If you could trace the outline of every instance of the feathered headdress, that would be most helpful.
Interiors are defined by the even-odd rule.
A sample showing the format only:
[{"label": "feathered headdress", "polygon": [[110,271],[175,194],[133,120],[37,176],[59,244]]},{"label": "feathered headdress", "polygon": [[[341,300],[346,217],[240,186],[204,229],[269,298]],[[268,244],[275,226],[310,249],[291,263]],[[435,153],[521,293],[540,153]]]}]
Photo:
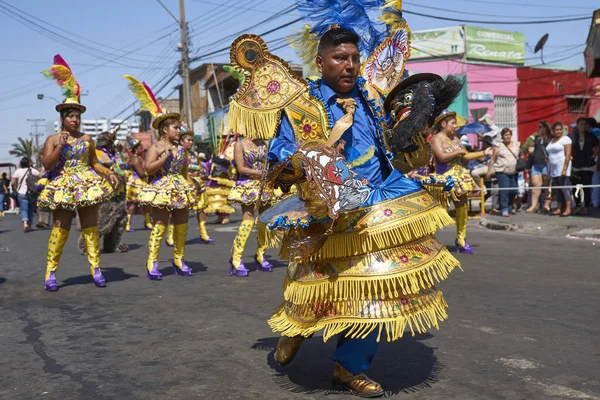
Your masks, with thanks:
[{"label": "feathered headdress", "polygon": [[149,111],[155,119],[152,124],[155,129],[159,129],[160,123],[166,119],[173,118],[180,119],[180,114],[176,113],[171,113],[160,107],[160,106],[152,91],[145,82],[140,83],[137,79],[129,75],[124,75],[124,78],[129,81],[128,86],[134,95],[141,103],[141,109]]},{"label": "feathered headdress", "polygon": [[142,143],[138,140],[132,137],[128,137],[127,139],[127,143],[130,149],[132,150],[134,149]]},{"label": "feathered headdress", "polygon": [[63,58],[58,54],[54,56],[53,65],[47,70],[40,71],[44,76],[50,79],[55,80],[61,89],[65,98],[62,104],[56,105],[56,110],[60,112],[63,109],[70,108],[74,108],[78,110],[82,113],[86,111],[86,107],[80,104],[81,87],[74,77],[71,69]]},{"label": "feathered headdress", "polygon": [[[336,25],[354,32],[360,37],[359,48],[364,58],[369,57],[390,33],[390,28],[396,27],[399,21],[404,21],[402,17],[402,0],[296,0],[298,8],[306,20],[312,21],[312,25],[304,25],[303,30],[288,39],[291,45],[305,64],[312,64],[316,56],[318,43],[322,35],[329,30],[332,25]],[[368,14],[376,10],[382,10],[382,16],[379,20],[372,20]]]},{"label": "feathered headdress", "polygon": [[180,126],[180,140],[183,136],[187,135],[194,136],[194,132],[188,128],[187,124],[185,122],[181,121]]}]

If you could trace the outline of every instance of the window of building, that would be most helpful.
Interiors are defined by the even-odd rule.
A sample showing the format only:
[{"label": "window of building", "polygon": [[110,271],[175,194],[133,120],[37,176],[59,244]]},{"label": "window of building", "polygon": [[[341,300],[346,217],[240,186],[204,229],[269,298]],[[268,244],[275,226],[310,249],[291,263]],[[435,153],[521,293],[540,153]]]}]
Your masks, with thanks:
[{"label": "window of building", "polygon": [[588,105],[589,97],[583,96],[567,96],[566,99],[567,101],[568,113],[581,114],[587,114]]},{"label": "window of building", "polygon": [[512,96],[499,96],[495,95],[494,98],[494,112],[495,116],[494,121],[497,126],[502,129],[505,128],[509,128],[512,130],[514,137],[518,137],[517,133],[516,102],[516,97]]}]

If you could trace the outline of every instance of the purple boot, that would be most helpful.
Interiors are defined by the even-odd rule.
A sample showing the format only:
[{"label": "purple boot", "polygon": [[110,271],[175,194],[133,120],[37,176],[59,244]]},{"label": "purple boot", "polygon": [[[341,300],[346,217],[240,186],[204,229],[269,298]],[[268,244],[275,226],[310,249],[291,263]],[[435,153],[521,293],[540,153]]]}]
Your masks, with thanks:
[{"label": "purple boot", "polygon": [[94,268],[94,272],[93,276],[94,282],[97,287],[106,287],[106,284],[105,279],[102,274],[100,270],[100,268]]},{"label": "purple boot", "polygon": [[201,238],[200,237],[200,242],[203,244],[212,244],[215,240],[213,238],[209,238],[206,240],[205,240]]},{"label": "purple boot", "polygon": [[58,291],[58,287],[54,271],[51,271],[49,277],[45,282],[45,290],[48,291]]},{"label": "purple boot", "polygon": [[188,267],[185,263],[183,259],[181,261],[181,268],[177,267],[174,262],[172,263],[173,267],[174,275],[189,276],[193,275],[192,274],[192,269]]},{"label": "purple boot", "polygon": [[147,278],[151,280],[162,280],[162,274],[159,272],[157,263],[158,262],[154,261],[153,264],[151,271],[147,271]]},{"label": "purple boot", "polygon": [[255,261],[258,265],[257,269],[263,272],[272,272],[273,267],[271,263],[267,260],[267,259],[263,254],[263,262],[261,263],[259,263],[258,258],[256,255],[254,258]]},{"label": "purple boot", "polygon": [[460,246],[458,243],[458,240],[455,240],[456,252],[459,253],[472,254],[474,253],[474,249],[465,241],[465,245],[464,246]]},{"label": "purple boot", "polygon": [[248,276],[249,271],[241,261],[240,260],[240,264],[237,269],[233,267],[232,259],[230,259],[229,262],[229,275],[232,276],[234,275],[239,277],[243,277]]}]

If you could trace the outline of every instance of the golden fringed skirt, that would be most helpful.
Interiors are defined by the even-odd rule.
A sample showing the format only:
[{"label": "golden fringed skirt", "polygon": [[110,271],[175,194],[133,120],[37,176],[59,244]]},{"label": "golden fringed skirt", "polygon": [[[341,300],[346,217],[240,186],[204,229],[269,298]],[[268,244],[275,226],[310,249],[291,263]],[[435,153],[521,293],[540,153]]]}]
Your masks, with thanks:
[{"label": "golden fringed skirt", "polygon": [[207,186],[205,192],[208,198],[208,204],[204,211],[207,214],[221,213],[226,214],[233,214],[235,210],[228,202],[228,196],[230,192],[231,188],[226,186]]},{"label": "golden fringed skirt", "polygon": [[399,339],[408,328],[413,335],[435,327],[447,317],[445,300],[435,284],[447,278],[449,273],[460,264],[434,235],[437,230],[453,222],[441,204],[426,191],[422,190],[399,198],[342,213],[333,226],[327,215],[327,210],[322,203],[304,202],[295,195],[277,203],[259,217],[259,235],[272,246],[277,246],[281,240],[281,256],[290,260],[284,284],[284,302],[269,322],[271,328],[285,336],[309,336],[322,329],[324,341],[342,332],[351,337],[363,338],[377,328],[379,340],[384,330],[388,341]]},{"label": "golden fringed skirt", "polygon": [[45,185],[38,198],[38,207],[52,210],[59,209],[74,211],[81,208],[95,205],[110,199],[116,194],[114,189],[108,181],[100,176],[90,167],[86,165],[79,167],[65,167],[62,172]]}]

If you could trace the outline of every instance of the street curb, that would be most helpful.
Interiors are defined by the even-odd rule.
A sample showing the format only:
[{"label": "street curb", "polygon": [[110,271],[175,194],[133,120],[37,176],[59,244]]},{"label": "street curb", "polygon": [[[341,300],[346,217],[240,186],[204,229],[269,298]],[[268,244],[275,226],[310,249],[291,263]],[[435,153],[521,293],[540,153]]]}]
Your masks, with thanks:
[{"label": "street curb", "polygon": [[485,218],[481,218],[480,222],[480,226],[491,230],[510,231],[516,231],[522,228],[521,226],[514,224],[499,222],[491,219]]},{"label": "street curb", "polygon": [[600,241],[600,229],[584,229],[574,232],[570,233],[566,236],[569,238],[578,239],[582,239],[596,241]]}]

